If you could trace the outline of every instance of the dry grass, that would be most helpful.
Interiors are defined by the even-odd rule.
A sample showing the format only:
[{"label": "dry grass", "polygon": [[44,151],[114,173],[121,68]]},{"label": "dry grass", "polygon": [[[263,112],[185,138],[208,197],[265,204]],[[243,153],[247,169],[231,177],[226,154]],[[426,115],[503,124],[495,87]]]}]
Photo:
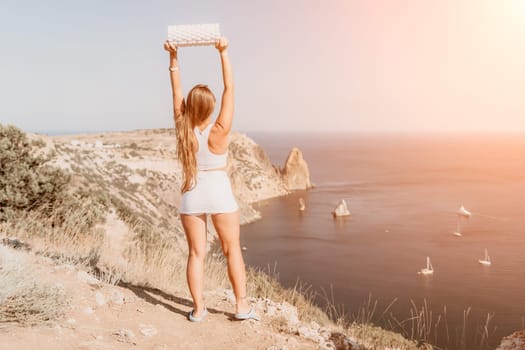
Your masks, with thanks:
[{"label": "dry grass", "polygon": [[[57,260],[68,260],[77,264],[88,266],[94,266],[99,258],[100,247],[103,245],[105,237],[104,232],[100,227],[84,227],[76,224],[84,218],[83,211],[72,211],[65,225],[58,226],[54,225],[52,217],[45,218],[39,213],[30,212],[20,215],[16,221],[4,223],[0,224],[0,235],[19,238],[28,242],[34,252],[43,255],[51,257]],[[89,211],[89,207],[84,209]]]},{"label": "dry grass", "polygon": [[463,310],[463,321],[461,325],[451,330],[447,321],[447,310],[446,305],[441,312],[434,312],[425,298],[419,306],[417,303],[410,299],[410,316],[405,319],[400,320],[391,313],[384,318],[382,323],[386,325],[385,327],[401,334],[420,343],[426,343],[433,344],[435,349],[454,349],[463,350],[467,349],[488,350],[494,348],[494,344],[491,344],[495,328],[490,324],[493,318],[493,314],[487,314],[486,318],[479,320],[470,320],[470,314],[471,308],[468,307]]},{"label": "dry grass", "polygon": [[39,281],[38,275],[34,265],[28,260],[28,256],[17,252],[0,245],[0,284],[2,287],[0,290],[0,327],[5,327],[13,325],[34,325],[60,319],[64,315],[69,303],[69,299],[60,287],[47,285]]},{"label": "dry grass", "polygon": [[267,271],[249,267],[247,273],[247,280],[248,294],[256,297],[267,298],[276,302],[286,302],[296,307],[299,319],[306,322],[314,321],[323,326],[334,326],[334,324],[330,319],[326,312],[316,305],[314,301],[317,293],[314,293],[311,285],[304,284],[298,280],[293,288],[285,288],[279,282],[279,276],[275,264],[272,270],[269,266]]},{"label": "dry grass", "polygon": [[401,334],[389,331],[379,327],[368,324],[353,323],[347,330],[348,334],[358,341],[358,343],[364,345],[369,350],[384,350],[388,349],[405,350],[426,350],[424,349],[432,350],[432,346],[425,344],[421,344],[419,345],[413,341],[405,339]]},{"label": "dry grass", "polygon": [[420,304],[410,299],[409,316],[404,319],[400,319],[389,310],[397,302],[397,298],[392,300],[383,310],[378,310],[378,301],[373,299],[371,294],[353,314],[347,314],[343,307],[334,303],[333,294],[324,292],[323,296],[327,305],[326,311],[331,320],[335,320],[338,326],[347,329],[347,333],[357,339],[359,343],[366,345],[369,349],[432,349],[436,350],[451,349],[464,350],[468,349],[485,350],[493,349],[496,344],[490,344],[494,341],[493,336],[495,329],[491,324],[494,314],[488,314],[483,320],[470,320],[470,306],[463,311],[463,321],[461,325],[451,330],[447,321],[447,310],[445,306],[441,312],[433,311],[425,298]]},{"label": "dry grass", "polygon": [[97,265],[93,270],[93,275],[100,281],[105,284],[115,286],[119,284],[123,279],[123,272],[115,267],[110,267],[103,265]]},{"label": "dry grass", "polygon": [[[174,240],[164,239],[159,241],[154,245],[149,245],[145,242],[142,242],[142,246],[130,245],[125,254],[126,264],[125,268],[121,269],[122,279],[128,283],[157,288],[169,292],[180,292],[185,290],[185,258]],[[148,248],[143,247],[147,244]]]}]

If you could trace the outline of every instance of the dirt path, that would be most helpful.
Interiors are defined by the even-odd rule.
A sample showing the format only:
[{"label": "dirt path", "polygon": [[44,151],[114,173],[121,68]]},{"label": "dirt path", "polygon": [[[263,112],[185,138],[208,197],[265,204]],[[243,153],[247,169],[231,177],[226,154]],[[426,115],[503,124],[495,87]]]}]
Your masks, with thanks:
[{"label": "dirt path", "polygon": [[[43,268],[44,278],[49,283],[61,286],[72,298],[71,307],[64,320],[48,326],[0,328],[0,349],[38,350],[77,349],[93,350],[118,349],[261,349],[317,349],[319,345],[312,341],[295,335],[281,334],[272,327],[272,317],[263,317],[261,322],[250,320],[241,322],[232,320],[232,303],[219,291],[209,292],[206,296],[207,304],[210,314],[202,323],[191,323],[185,318],[191,307],[191,301],[185,296],[170,295],[159,290],[128,285],[115,286],[97,283],[84,273],[69,265],[55,266],[49,261]],[[265,310],[258,310],[261,315]]]}]

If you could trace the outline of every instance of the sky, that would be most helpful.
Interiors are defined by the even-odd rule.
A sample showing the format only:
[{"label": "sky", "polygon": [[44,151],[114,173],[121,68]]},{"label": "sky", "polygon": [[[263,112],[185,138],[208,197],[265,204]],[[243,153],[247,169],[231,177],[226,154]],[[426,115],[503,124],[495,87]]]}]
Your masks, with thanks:
[{"label": "sky", "polygon": [[[525,0],[292,0],[152,1],[122,0],[58,1],[0,0],[0,124],[12,124],[31,132],[61,132],[106,131],[173,127],[167,53],[161,47],[167,36],[167,25],[179,24],[220,23],[222,34],[230,39],[230,54],[235,80],[235,107],[234,130],[245,132],[525,132]],[[212,46],[181,48],[178,56],[184,93],[197,83],[207,83],[220,100],[222,85],[219,54]]]}]

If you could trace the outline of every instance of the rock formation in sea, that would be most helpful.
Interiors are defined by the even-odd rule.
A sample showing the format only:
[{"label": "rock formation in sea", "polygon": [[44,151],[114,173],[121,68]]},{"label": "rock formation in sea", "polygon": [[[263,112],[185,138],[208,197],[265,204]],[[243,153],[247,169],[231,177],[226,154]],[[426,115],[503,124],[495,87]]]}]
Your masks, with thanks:
[{"label": "rock formation in sea", "polygon": [[310,176],[308,166],[306,162],[303,158],[302,153],[298,148],[294,147],[290,152],[284,166],[280,171],[284,184],[288,190],[298,190],[311,188],[312,184],[310,180]]}]

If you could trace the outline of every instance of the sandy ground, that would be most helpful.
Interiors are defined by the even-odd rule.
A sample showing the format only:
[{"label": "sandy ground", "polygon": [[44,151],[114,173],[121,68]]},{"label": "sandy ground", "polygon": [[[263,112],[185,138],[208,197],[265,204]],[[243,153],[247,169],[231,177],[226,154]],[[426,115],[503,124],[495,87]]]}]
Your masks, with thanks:
[{"label": "sandy ground", "polygon": [[185,317],[191,309],[191,300],[183,296],[171,295],[155,289],[126,285],[116,286],[86,281],[86,275],[72,266],[66,265],[56,266],[51,262],[41,264],[42,277],[49,283],[61,285],[71,297],[71,307],[64,319],[44,326],[26,327],[13,326],[0,328],[0,350],[12,350],[83,349],[87,350],[110,349],[254,349],[317,349],[317,345],[312,341],[294,335],[278,333],[271,325],[271,318],[265,317],[259,322],[253,320],[241,321],[232,320],[233,305],[225,296],[215,292],[207,292],[206,301],[210,313],[202,323],[191,323]]}]

